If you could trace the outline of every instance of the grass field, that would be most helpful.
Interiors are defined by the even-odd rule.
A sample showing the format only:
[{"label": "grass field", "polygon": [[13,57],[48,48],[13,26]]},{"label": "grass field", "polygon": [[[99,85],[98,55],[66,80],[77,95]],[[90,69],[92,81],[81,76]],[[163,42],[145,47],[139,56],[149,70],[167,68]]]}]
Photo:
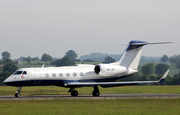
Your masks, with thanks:
[{"label": "grass field", "polygon": [[[103,94],[180,94],[180,86],[167,86],[161,85],[163,86],[127,86],[121,87],[107,88],[103,88],[99,87],[100,93]],[[53,86],[53,88],[50,86],[35,86],[33,87],[23,87],[21,91],[21,95],[70,95],[68,92],[69,88],[66,88]],[[0,95],[14,95],[16,90],[16,87],[6,86],[1,86],[0,89]],[[76,88],[76,89],[80,95],[91,95],[93,88],[91,87],[85,87],[83,88]]]},{"label": "grass field", "polygon": [[[90,115],[107,115],[111,114],[116,115],[159,115],[180,115],[180,98],[172,99],[173,98],[165,99],[160,98],[156,99],[144,99],[140,98],[132,99],[113,99],[107,100],[79,99],[81,100],[75,99],[76,100],[70,99],[61,99],[55,98],[52,100],[45,99],[41,100],[0,100],[0,115],[20,115],[18,114],[25,115],[32,115],[30,114],[37,115],[41,114],[44,115],[60,115],[85,115],[83,114]],[[123,87],[108,88],[104,88],[98,87],[102,95],[104,93],[109,94],[113,93],[115,94],[119,93],[124,94],[180,94],[180,86],[125,86]],[[54,95],[54,94],[58,95],[62,95],[69,94],[68,91],[69,89],[67,88],[46,86],[38,86],[36,87],[23,87],[22,90],[21,95]],[[6,86],[0,86],[0,95],[14,95],[16,87]],[[91,94],[93,88],[89,87],[83,88],[77,88],[79,94]]]},{"label": "grass field", "polygon": [[56,114],[61,115],[111,115],[148,115],[179,115],[180,113],[180,99],[126,99],[106,100],[65,100],[55,99],[53,100],[18,100],[14,101],[10,100],[1,100],[0,103],[0,114],[3,115],[54,115]]}]

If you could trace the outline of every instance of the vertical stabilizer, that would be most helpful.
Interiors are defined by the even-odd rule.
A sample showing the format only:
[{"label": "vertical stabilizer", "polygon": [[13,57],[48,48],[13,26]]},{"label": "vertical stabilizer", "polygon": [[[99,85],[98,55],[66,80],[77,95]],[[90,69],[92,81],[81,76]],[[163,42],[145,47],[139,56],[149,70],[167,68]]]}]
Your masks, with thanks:
[{"label": "vertical stabilizer", "polygon": [[158,44],[173,43],[171,42],[160,42],[150,43],[142,41],[130,41],[121,57],[119,61],[115,62],[115,64],[120,64],[118,65],[125,66],[127,68],[129,68],[137,70],[140,60],[142,52],[143,47],[144,45],[153,44]]},{"label": "vertical stabilizer", "polygon": [[122,56],[119,61],[118,61],[121,66],[125,66],[127,68],[135,69],[135,71],[138,67],[142,52],[143,46],[144,45],[148,42],[138,41],[131,41],[128,45],[123,54],[122,55]]}]

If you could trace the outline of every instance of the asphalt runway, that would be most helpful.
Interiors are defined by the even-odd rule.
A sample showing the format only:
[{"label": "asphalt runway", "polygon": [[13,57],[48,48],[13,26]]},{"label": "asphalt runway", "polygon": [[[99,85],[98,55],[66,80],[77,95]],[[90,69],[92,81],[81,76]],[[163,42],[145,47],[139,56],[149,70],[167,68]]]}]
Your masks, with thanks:
[{"label": "asphalt runway", "polygon": [[180,94],[103,94],[98,97],[94,97],[91,95],[79,95],[76,97],[71,97],[71,95],[41,95],[25,96],[21,95],[21,96],[17,98],[18,97],[10,96],[0,96],[0,100],[44,100],[61,99],[88,99],[97,100],[114,99],[130,99],[143,98],[148,99],[149,97],[149,99],[153,98],[157,99],[155,98],[180,98]]}]

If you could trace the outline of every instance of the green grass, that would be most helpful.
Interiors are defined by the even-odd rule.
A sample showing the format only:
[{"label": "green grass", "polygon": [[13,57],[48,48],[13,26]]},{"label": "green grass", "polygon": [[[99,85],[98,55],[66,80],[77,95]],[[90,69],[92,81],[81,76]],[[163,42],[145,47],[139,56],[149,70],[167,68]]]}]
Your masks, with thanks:
[{"label": "green grass", "polygon": [[0,114],[3,115],[14,115],[18,114],[25,115],[48,115],[52,114],[53,115],[58,114],[67,115],[108,115],[112,114],[113,115],[135,115],[165,115],[163,114],[170,115],[179,115],[180,113],[180,99],[126,99],[106,100],[67,100],[56,99],[52,100],[4,100],[0,100]]},{"label": "green grass", "polygon": [[[103,94],[180,94],[180,86],[126,86],[122,87],[106,88],[103,88],[99,87],[100,93]],[[31,87],[23,87],[21,91],[21,95],[70,95],[70,93],[68,93],[69,88],[66,88],[53,86],[53,88],[50,86],[35,86]],[[14,95],[16,90],[16,87],[6,86],[1,86],[0,89],[0,95]],[[76,88],[76,89],[80,95],[91,95],[93,88],[91,87],[85,87],[83,88]]]},{"label": "green grass", "polygon": [[[172,99],[159,99],[161,98],[155,99],[144,99],[140,98],[132,99],[116,99],[104,100],[82,99],[78,100],[78,99],[72,100],[74,99],[65,99],[55,98],[51,100],[46,99],[40,100],[0,100],[0,115],[8,115],[10,114],[15,115],[19,114],[26,115],[37,115],[41,114],[46,115],[53,114],[51,115],[57,114],[82,115],[86,114],[87,115],[95,115],[99,114],[106,115],[112,114],[119,115],[119,114],[124,115],[135,115],[133,114],[142,115],[179,115],[180,113],[180,98]],[[180,94],[180,86],[125,86],[123,87],[108,88],[104,88],[98,87],[102,95],[104,93],[109,94],[113,93],[128,94]],[[52,95],[56,94],[57,95],[67,95],[69,89],[67,88],[58,87],[54,86],[53,88],[50,86],[39,86],[35,87],[23,87],[20,95],[46,95],[44,94]],[[0,95],[14,95],[16,87],[6,86],[0,86]],[[91,94],[93,88],[89,87],[82,88],[77,88],[79,94]]]}]

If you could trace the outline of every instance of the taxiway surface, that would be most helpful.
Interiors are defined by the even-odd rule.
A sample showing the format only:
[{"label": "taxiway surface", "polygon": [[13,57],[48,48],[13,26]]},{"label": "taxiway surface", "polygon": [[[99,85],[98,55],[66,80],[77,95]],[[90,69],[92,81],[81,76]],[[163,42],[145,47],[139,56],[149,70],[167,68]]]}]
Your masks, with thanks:
[{"label": "taxiway surface", "polygon": [[180,94],[103,94],[98,97],[94,97],[91,95],[79,95],[76,97],[72,97],[69,95],[39,95],[27,96],[23,96],[23,95],[17,98],[13,96],[0,96],[0,100],[39,100],[48,99],[46,100],[53,99],[96,99],[94,100],[99,99],[101,100],[106,99],[121,99],[136,98],[180,98]]}]

